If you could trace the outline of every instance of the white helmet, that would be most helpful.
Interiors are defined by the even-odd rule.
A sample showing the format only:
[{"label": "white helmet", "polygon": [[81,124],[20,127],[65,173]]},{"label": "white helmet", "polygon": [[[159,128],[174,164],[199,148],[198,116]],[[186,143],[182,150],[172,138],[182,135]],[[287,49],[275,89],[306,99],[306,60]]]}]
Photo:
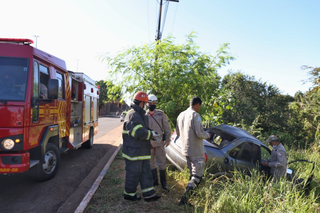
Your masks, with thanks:
[{"label": "white helmet", "polygon": [[152,94],[151,94],[149,95],[148,96],[148,101],[149,103],[152,102],[158,103],[158,100],[156,96]]}]

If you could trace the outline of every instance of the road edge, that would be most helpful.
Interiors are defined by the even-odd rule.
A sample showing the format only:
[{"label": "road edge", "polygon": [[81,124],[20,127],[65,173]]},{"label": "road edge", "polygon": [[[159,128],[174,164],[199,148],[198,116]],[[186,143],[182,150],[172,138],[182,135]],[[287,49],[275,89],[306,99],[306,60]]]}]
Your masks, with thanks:
[{"label": "road edge", "polygon": [[[107,152],[99,162],[83,180],[78,187],[69,197],[58,209],[55,213],[68,213],[76,211],[75,209],[78,209],[80,205],[85,205],[82,202],[87,195],[93,188],[94,184],[98,187],[109,167],[122,146],[122,135],[121,137],[122,129],[121,125],[108,132],[103,136],[102,136],[97,140],[109,140],[112,144],[116,145],[113,152],[112,156],[107,158],[110,160],[103,160],[107,157],[108,153]],[[90,200],[86,203],[85,208],[80,212],[84,212],[89,202],[97,189],[91,194],[91,197],[85,198]],[[92,181],[88,181],[93,174],[95,176]],[[100,182],[96,184],[96,181],[101,178]],[[108,136],[108,139],[103,138]],[[102,175],[103,171],[105,173]],[[112,133],[110,134],[107,133]],[[79,197],[77,198],[74,197]]]},{"label": "road edge", "polygon": [[121,147],[122,147],[122,143],[121,143],[116,150],[105,166],[92,186],[77,208],[75,211],[75,213],[83,213],[85,210],[99,186],[111,164],[118,153]]}]

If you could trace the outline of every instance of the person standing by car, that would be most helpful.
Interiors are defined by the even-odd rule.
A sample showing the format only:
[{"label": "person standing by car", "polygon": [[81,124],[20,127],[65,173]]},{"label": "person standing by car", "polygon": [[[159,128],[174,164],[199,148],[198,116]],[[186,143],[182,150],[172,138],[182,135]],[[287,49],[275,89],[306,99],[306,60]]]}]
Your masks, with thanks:
[{"label": "person standing by car", "polygon": [[122,155],[125,159],[125,165],[126,175],[125,182],[124,199],[132,201],[136,201],[141,199],[136,193],[138,184],[140,183],[143,196],[145,201],[154,201],[162,197],[156,194],[153,185],[153,180],[150,166],[151,152],[150,138],[156,138],[154,139],[161,137],[154,131],[149,129],[148,117],[144,114],[146,113],[144,109],[148,101],[148,95],[144,92],[139,91],[135,94],[131,109],[125,117],[123,128],[123,142]]},{"label": "person standing by car", "polygon": [[207,139],[211,137],[210,133],[203,130],[201,118],[199,114],[200,108],[201,110],[202,100],[198,97],[192,97],[190,101],[190,107],[186,110],[180,113],[177,119],[177,123],[176,130],[177,135],[181,137],[182,145],[182,153],[186,158],[188,167],[190,171],[190,180],[180,201],[178,205],[183,205],[187,203],[187,197],[188,193],[192,191],[200,184],[202,177],[204,173],[205,161],[205,151],[203,143],[203,139]]},{"label": "person standing by car", "polygon": [[270,172],[273,178],[277,181],[282,177],[286,177],[285,176],[287,172],[287,160],[286,151],[284,147],[279,141],[278,137],[274,135],[270,135],[266,143],[270,143],[270,144],[273,148],[272,150],[270,159],[267,161],[261,163],[263,164],[261,165],[271,167]]},{"label": "person standing by car", "polygon": [[156,105],[158,102],[158,98],[152,94],[148,96],[149,101],[148,102],[148,109],[146,113],[148,117],[149,123],[149,128],[154,130],[162,136],[161,142],[159,144],[156,140],[151,140],[151,159],[150,161],[153,178],[153,185],[156,186],[158,185],[158,176],[156,163],[159,167],[160,177],[160,182],[163,189],[169,191],[166,181],[166,155],[164,146],[168,146],[170,142],[170,138],[171,130],[166,116],[163,111],[156,109]]}]

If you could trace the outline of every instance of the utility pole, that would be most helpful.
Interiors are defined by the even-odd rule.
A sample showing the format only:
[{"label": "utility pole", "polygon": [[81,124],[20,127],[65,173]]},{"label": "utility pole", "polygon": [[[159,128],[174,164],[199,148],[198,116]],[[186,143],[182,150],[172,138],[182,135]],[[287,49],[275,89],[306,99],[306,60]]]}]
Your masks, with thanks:
[{"label": "utility pole", "polygon": [[32,36],[36,38],[36,49],[37,47],[37,38],[40,36],[38,35],[37,35]]},{"label": "utility pole", "polygon": [[[159,14],[158,27],[156,35],[156,39],[154,40],[159,41],[160,41],[162,36],[162,32],[160,31],[161,27],[161,20],[162,10],[162,6],[163,0],[160,0]],[[171,0],[167,0],[169,4],[170,1],[173,2],[179,2],[179,0]]]},{"label": "utility pole", "polygon": [[162,6],[162,4],[163,0],[160,0],[159,15],[158,24],[158,28],[156,37],[156,41],[159,41],[161,38],[160,34],[161,34],[160,30],[161,22]]},{"label": "utility pole", "polygon": [[[160,0],[159,12],[158,27],[155,40],[156,40],[156,44],[157,46],[160,42],[162,35],[162,33],[160,29],[161,29],[161,22],[162,8],[163,0]],[[153,74],[153,77],[156,77],[158,72],[158,69],[156,68],[158,63],[158,53],[156,53],[155,58],[155,70]],[[165,22],[167,10],[168,10],[168,5],[170,1],[175,2],[179,2],[179,0],[166,0],[166,4],[167,3],[165,12],[164,21]]]}]

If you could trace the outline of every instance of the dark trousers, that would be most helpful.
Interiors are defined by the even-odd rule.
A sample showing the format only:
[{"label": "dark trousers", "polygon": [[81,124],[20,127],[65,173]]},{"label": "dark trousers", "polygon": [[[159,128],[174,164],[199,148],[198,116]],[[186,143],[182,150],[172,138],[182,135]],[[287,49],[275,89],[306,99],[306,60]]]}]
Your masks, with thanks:
[{"label": "dark trousers", "polygon": [[148,160],[142,160],[132,161],[125,159],[126,168],[125,166],[126,174],[125,187],[125,191],[124,193],[128,195],[133,196],[136,194],[138,184],[140,183],[142,193],[144,197],[148,197],[156,193],[155,192],[153,185],[153,178],[150,166],[150,161]]}]

